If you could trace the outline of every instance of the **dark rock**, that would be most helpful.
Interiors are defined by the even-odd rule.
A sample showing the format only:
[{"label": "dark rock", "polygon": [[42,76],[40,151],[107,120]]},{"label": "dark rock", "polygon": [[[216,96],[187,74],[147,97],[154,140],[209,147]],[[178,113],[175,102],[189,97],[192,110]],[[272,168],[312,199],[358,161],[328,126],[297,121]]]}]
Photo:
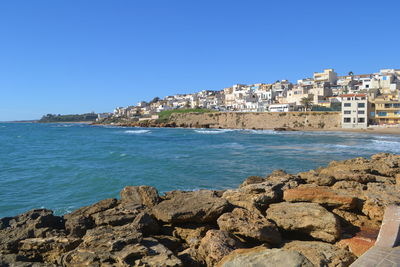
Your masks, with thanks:
[{"label": "dark rock", "polygon": [[52,210],[40,209],[32,210],[17,216],[3,220],[3,228],[0,232],[0,251],[5,254],[10,254],[18,252],[19,241],[30,238],[43,238],[63,234],[64,222],[63,218],[58,216],[54,216]]}]

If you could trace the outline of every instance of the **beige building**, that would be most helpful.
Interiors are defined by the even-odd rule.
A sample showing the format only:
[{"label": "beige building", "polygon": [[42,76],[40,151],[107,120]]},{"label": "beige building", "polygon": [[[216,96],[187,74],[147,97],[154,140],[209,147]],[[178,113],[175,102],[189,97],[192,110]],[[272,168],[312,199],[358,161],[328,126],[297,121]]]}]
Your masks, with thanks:
[{"label": "beige building", "polygon": [[336,84],[337,80],[337,73],[333,70],[335,69],[323,69],[325,70],[321,73],[317,73],[316,71],[313,75],[314,81],[316,83],[322,83],[326,82],[332,84]]},{"label": "beige building", "polygon": [[367,128],[368,118],[368,103],[366,94],[347,94],[341,95],[342,101],[342,128]]}]

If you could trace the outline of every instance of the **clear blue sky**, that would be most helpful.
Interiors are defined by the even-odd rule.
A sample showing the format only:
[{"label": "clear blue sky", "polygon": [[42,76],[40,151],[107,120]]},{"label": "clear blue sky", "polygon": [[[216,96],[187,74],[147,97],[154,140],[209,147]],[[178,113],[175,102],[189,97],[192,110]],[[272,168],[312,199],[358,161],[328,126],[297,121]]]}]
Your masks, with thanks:
[{"label": "clear blue sky", "polygon": [[334,68],[339,74],[376,72],[381,68],[400,68],[400,48],[399,19],[400,1],[327,1],[205,0],[198,1],[156,0],[5,0],[0,3],[0,120],[36,119],[47,113],[63,114],[112,111],[114,107],[131,105],[140,101],[177,93],[193,92],[205,89],[217,90],[239,83],[272,82],[278,79],[288,79],[294,82],[324,68]]}]

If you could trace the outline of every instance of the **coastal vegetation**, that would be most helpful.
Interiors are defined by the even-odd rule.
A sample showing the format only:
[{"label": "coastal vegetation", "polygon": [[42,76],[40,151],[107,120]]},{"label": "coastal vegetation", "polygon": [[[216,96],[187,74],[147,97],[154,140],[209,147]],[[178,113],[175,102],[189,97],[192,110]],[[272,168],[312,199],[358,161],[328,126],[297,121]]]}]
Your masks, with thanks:
[{"label": "coastal vegetation", "polygon": [[43,116],[38,122],[42,123],[59,122],[91,122],[96,120],[97,118],[97,114],[95,113],[87,113],[83,114],[73,114],[65,115],[57,114],[59,115],[53,114],[48,114]]}]

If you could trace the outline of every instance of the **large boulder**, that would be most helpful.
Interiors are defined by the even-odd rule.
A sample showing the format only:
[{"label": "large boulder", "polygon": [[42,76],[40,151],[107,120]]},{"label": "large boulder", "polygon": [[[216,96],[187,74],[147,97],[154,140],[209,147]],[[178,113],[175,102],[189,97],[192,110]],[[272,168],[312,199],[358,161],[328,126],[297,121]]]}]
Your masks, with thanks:
[{"label": "large boulder", "polygon": [[85,234],[88,229],[95,227],[95,223],[92,215],[114,208],[118,205],[117,199],[109,198],[110,199],[105,199],[98,202],[92,205],[83,207],[78,209],[73,212],[64,215],[65,223],[65,227],[69,234],[77,237],[81,237]]},{"label": "large boulder", "polygon": [[352,253],[345,249],[342,249],[334,245],[322,242],[316,241],[293,241],[285,244],[283,249],[292,251],[296,251],[300,253],[306,257],[316,266],[339,267],[347,267],[356,260],[357,257]]},{"label": "large boulder", "polygon": [[245,266],[274,267],[313,267],[318,266],[313,264],[303,255],[296,251],[291,251],[279,249],[270,249],[263,247],[256,247],[249,249],[238,249],[223,258],[216,266],[219,267],[241,267]]},{"label": "large boulder", "polygon": [[136,205],[143,205],[151,208],[152,207],[156,205],[159,201],[160,200],[157,189],[156,188],[149,186],[127,186],[120,192],[120,196],[122,204],[125,205],[135,206]]},{"label": "large boulder", "polygon": [[159,220],[169,223],[178,223],[193,222],[197,223],[204,222],[213,222],[230,207],[228,203],[225,199],[218,197],[214,191],[206,190],[198,190],[200,191],[186,192],[181,192],[177,193],[169,199],[163,201],[157,205],[152,209],[154,216]]},{"label": "large boulder", "polygon": [[226,199],[230,203],[235,206],[244,208],[254,212],[263,212],[269,204],[279,202],[282,200],[283,192],[285,190],[296,187],[303,182],[298,176],[292,175],[280,170],[273,172],[264,179],[260,179],[260,177],[253,176],[246,179],[238,189],[232,190],[227,190],[223,193],[222,197]]},{"label": "large boulder", "polygon": [[363,193],[364,194],[360,197],[365,200],[361,211],[371,219],[378,222],[381,222],[383,218],[385,208],[390,205],[400,205],[400,199],[399,192],[394,184],[376,183],[368,183],[367,188]]},{"label": "large boulder", "polygon": [[281,244],[281,236],[275,223],[272,222],[261,215],[241,208],[236,208],[231,212],[225,213],[218,218],[217,222],[220,229],[234,234],[240,237],[245,239],[243,240],[266,242],[273,245]]},{"label": "large boulder", "polygon": [[326,207],[335,207],[341,209],[350,210],[355,208],[357,203],[357,198],[348,194],[338,193],[328,187],[324,186],[308,186],[302,186],[284,191],[284,200],[290,202],[311,202],[320,204]]},{"label": "large boulder", "polygon": [[238,248],[243,248],[244,246],[240,241],[233,236],[228,233],[229,232],[218,230],[209,230],[201,241],[198,251],[198,253],[202,260],[209,266],[214,266],[218,262],[225,256],[234,250]]},{"label": "large boulder", "polygon": [[299,232],[310,236],[316,239],[328,242],[335,242],[340,236],[340,224],[338,219],[331,213],[317,203],[293,203],[281,202],[283,203],[271,204],[266,213],[266,217],[274,221],[279,227],[285,231],[294,232]]}]

